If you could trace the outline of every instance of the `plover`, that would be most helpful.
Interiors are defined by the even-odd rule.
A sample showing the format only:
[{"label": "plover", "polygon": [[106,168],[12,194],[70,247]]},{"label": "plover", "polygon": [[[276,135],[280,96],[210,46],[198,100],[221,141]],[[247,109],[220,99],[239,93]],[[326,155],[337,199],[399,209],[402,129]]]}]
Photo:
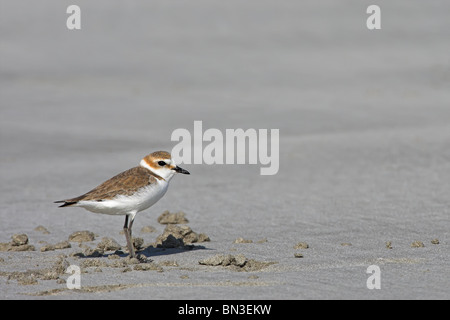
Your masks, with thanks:
[{"label": "plover", "polygon": [[164,151],[157,151],[146,156],[140,161],[140,165],[132,168],[121,173],[104,182],[90,191],[78,197],[57,201],[54,203],[63,203],[60,207],[82,207],[92,212],[113,215],[125,215],[124,231],[130,256],[135,258],[135,253],[131,235],[131,231],[134,219],[137,213],[150,207],[163,197],[167,190],[171,179],[175,173],[190,174],[187,170],[180,168],[171,158],[171,154]]}]

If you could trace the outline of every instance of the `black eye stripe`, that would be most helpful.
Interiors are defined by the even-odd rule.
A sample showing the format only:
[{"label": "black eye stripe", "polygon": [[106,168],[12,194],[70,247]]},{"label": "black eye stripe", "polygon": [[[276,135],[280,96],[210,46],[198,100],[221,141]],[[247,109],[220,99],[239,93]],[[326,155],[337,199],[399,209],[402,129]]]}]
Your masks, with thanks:
[{"label": "black eye stripe", "polygon": [[157,163],[161,166],[165,166],[167,164],[163,161],[160,161]]}]

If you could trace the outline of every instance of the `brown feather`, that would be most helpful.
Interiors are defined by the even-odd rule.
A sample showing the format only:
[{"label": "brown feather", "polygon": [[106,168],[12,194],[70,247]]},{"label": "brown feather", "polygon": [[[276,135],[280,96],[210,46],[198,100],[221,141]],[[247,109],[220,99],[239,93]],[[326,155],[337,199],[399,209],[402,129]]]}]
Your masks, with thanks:
[{"label": "brown feather", "polygon": [[152,183],[156,183],[156,179],[162,179],[161,177],[147,169],[139,166],[132,168],[121,173],[104,182],[95,188],[78,197],[55,202],[58,203],[65,202],[61,207],[68,206],[83,200],[99,201],[112,199],[118,195],[123,195],[130,196],[141,188],[146,186]]}]

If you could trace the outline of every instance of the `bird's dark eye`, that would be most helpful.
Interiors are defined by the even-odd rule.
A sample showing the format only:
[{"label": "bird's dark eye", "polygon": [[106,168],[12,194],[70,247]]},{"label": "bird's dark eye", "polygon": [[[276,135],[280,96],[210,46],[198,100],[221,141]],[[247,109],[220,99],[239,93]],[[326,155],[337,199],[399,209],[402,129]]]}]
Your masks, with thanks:
[{"label": "bird's dark eye", "polygon": [[157,163],[161,166],[165,166],[167,164],[163,161],[160,161]]}]

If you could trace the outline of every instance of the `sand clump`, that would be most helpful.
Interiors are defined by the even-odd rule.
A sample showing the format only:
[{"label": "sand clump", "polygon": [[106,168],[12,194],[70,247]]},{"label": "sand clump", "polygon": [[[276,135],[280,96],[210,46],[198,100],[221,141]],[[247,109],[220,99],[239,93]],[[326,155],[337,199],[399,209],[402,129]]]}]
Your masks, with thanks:
[{"label": "sand clump", "polygon": [[95,240],[95,236],[94,233],[86,230],[84,231],[77,231],[69,235],[68,241],[73,242],[90,242]]},{"label": "sand clump", "polygon": [[97,248],[104,252],[107,251],[116,251],[120,249],[121,249],[121,245],[114,239],[109,237],[103,237],[101,241],[97,246]]},{"label": "sand clump", "polygon": [[253,243],[253,240],[247,239],[245,239],[241,237],[240,237],[236,239],[235,238],[234,243],[238,244],[243,243]]},{"label": "sand clump", "polygon": [[43,234],[50,234],[50,233],[44,226],[40,225],[38,226],[33,230],[36,231],[41,232]]},{"label": "sand clump", "polygon": [[83,251],[81,257],[91,257],[89,258],[101,257],[104,255],[104,251],[103,250],[98,248],[94,248],[86,247]]},{"label": "sand clump", "polygon": [[8,243],[0,243],[0,251],[35,251],[35,247],[34,246],[29,244],[29,240],[27,235],[25,234],[15,234],[11,237],[11,241]]},{"label": "sand clump", "polygon": [[140,232],[143,233],[152,233],[156,231],[156,230],[157,229],[152,226],[145,226],[141,228]]},{"label": "sand clump", "polygon": [[132,239],[133,241],[134,248],[137,250],[141,250],[144,249],[144,239],[139,237],[137,237]]},{"label": "sand clump", "polygon": [[295,249],[308,249],[309,247],[309,245],[305,242],[299,242],[292,247]]},{"label": "sand clump", "polygon": [[344,246],[352,246],[352,244],[347,242],[343,242],[345,243],[342,243],[339,245]]},{"label": "sand clump", "polygon": [[166,210],[157,218],[158,223],[163,224],[187,224],[189,221],[185,218],[185,213],[181,211],[175,213],[171,213],[167,210]]},{"label": "sand clump", "polygon": [[108,255],[108,259],[102,258],[96,258],[86,259],[82,261],[80,267],[82,268],[82,272],[87,273],[89,268],[93,268],[93,271],[98,272],[102,272],[101,268],[107,267],[110,268],[116,268],[123,269],[122,272],[128,272],[133,270],[140,271],[147,271],[152,270],[160,272],[164,272],[162,266],[150,260],[143,256],[139,255],[135,258],[126,257],[121,259],[120,256],[114,254],[109,256]]},{"label": "sand clump", "polygon": [[[122,247],[115,239],[108,237],[103,237],[101,241],[100,241],[95,248],[90,247],[83,244],[80,244],[84,251],[75,253],[71,256],[80,257],[87,257],[92,258],[101,257],[106,253],[104,252],[113,251],[118,253],[122,253]],[[143,247],[144,240],[141,238],[133,238],[133,243],[136,250],[141,250]]]},{"label": "sand clump", "polygon": [[[235,239],[233,243],[237,244],[246,243],[254,243],[254,241],[250,239],[246,239],[242,237],[239,237]],[[255,243],[260,244],[268,242],[267,238],[263,238],[261,239],[256,241]]]},{"label": "sand clump", "polygon": [[161,261],[159,264],[162,266],[175,267],[179,267],[179,265],[177,261],[173,260],[167,260],[165,261]]},{"label": "sand clump", "polygon": [[184,225],[182,226],[168,224],[163,232],[164,233],[157,237],[156,242],[156,246],[160,248],[177,248],[194,243],[210,241],[209,237],[203,233],[198,234],[189,227]]},{"label": "sand clump", "polygon": [[[92,268],[106,267],[110,266],[107,261],[106,259],[97,258],[93,258],[91,259],[83,259],[81,262],[80,267],[82,272],[86,272],[86,268]],[[121,265],[120,267],[124,266],[125,265]]]},{"label": "sand clump", "polygon": [[35,247],[34,246],[29,244],[24,244],[26,245],[15,246],[11,246],[5,251],[35,251]]},{"label": "sand clump", "polygon": [[[307,249],[309,248],[309,244],[305,242],[299,242],[293,246],[293,248],[298,250],[299,249]],[[295,253],[294,252],[294,257],[297,258],[302,258],[304,257],[303,253],[297,253],[299,252]]]},{"label": "sand clump", "polygon": [[234,255],[229,255],[231,254],[226,255],[218,254],[199,261],[197,262],[202,265],[213,266],[221,266],[228,267],[235,271],[244,271],[249,272],[254,271],[258,271],[267,267],[270,265],[277,263],[275,262],[267,262],[259,261],[251,259],[247,259],[244,255],[240,254]]},{"label": "sand clump", "polygon": [[17,271],[11,272],[0,272],[0,276],[6,276],[8,281],[11,280],[15,280],[21,285],[33,285],[38,284],[38,280],[58,280],[62,274],[64,274],[69,265],[67,261],[64,256],[60,256],[53,266],[49,268],[30,270],[25,271],[21,272]]},{"label": "sand clump", "polygon": [[424,243],[420,241],[415,241],[411,243],[411,247],[414,248],[418,248],[425,247]]},{"label": "sand clump", "polygon": [[71,244],[67,241],[63,241],[53,245],[52,244],[48,244],[40,248],[41,253],[42,252],[58,250],[63,249],[71,248]]},{"label": "sand clump", "polygon": [[14,234],[11,238],[11,245],[14,246],[19,246],[28,244],[28,236],[25,234]]},{"label": "sand clump", "polygon": [[233,265],[236,266],[241,267],[245,265],[247,261],[247,259],[244,255],[240,254],[239,254],[235,256],[228,254],[229,255],[224,255],[218,254],[199,261],[199,264],[203,265],[214,266],[220,266],[218,265],[225,266]]},{"label": "sand clump", "polygon": [[149,262],[151,263],[143,263],[134,265],[133,270],[138,271],[146,271],[153,270],[151,271],[163,272],[163,268],[159,265],[153,262]]}]

